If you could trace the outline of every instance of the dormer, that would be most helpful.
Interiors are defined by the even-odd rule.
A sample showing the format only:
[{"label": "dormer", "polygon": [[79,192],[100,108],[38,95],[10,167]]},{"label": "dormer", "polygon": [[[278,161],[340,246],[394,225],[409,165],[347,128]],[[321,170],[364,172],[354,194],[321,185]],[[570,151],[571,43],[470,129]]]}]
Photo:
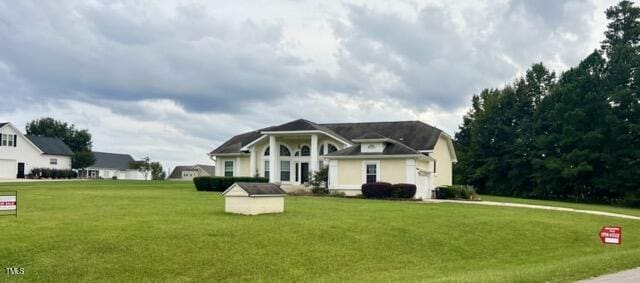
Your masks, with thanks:
[{"label": "dormer", "polygon": [[387,145],[392,141],[386,137],[374,132],[375,133],[368,133],[357,138],[352,140],[355,142],[360,144],[360,153],[382,153]]}]

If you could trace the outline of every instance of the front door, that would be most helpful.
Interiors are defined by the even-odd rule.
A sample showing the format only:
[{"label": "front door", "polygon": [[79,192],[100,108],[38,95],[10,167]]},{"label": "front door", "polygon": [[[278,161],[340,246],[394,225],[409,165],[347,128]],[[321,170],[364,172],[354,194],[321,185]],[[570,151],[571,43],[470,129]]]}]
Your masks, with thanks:
[{"label": "front door", "polygon": [[305,183],[309,182],[309,163],[304,162],[302,163],[301,164],[301,183]]},{"label": "front door", "polygon": [[25,164],[21,162],[18,163],[17,178],[24,178],[25,176],[24,172],[25,170]]}]

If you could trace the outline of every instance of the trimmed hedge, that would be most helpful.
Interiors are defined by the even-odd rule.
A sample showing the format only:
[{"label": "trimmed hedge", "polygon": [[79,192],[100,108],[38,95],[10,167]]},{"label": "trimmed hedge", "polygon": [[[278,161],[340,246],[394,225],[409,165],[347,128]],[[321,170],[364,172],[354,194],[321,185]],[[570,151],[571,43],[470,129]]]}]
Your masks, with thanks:
[{"label": "trimmed hedge", "polygon": [[361,189],[363,197],[367,198],[382,199],[391,197],[391,189],[392,185],[390,183],[382,182],[378,182],[374,183],[368,183],[362,184]]},{"label": "trimmed hedge", "polygon": [[401,183],[399,184],[393,184],[391,187],[391,197],[394,198],[413,198],[416,193],[417,189],[416,185],[414,184],[409,184]]},{"label": "trimmed hedge", "polygon": [[204,177],[194,177],[193,181],[197,191],[213,191],[222,192],[224,191],[233,184],[237,182],[265,183],[269,182],[269,178],[259,177],[231,177],[209,176]]},{"label": "trimmed hedge", "polygon": [[33,168],[30,173],[27,177],[30,178],[41,178],[62,179],[66,179],[77,178],[78,174],[72,170],[55,169],[47,168]]},{"label": "trimmed hedge", "polygon": [[479,199],[477,194],[472,186],[460,185],[456,185],[452,186],[443,186],[436,188],[436,199],[457,199],[474,200]]}]

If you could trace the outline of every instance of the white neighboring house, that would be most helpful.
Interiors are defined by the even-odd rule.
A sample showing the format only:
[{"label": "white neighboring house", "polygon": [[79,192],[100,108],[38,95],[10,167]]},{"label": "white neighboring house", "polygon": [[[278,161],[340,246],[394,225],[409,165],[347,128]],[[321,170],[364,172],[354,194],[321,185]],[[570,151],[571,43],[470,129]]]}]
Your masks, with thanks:
[{"label": "white neighboring house", "polygon": [[[130,169],[130,163],[135,161],[129,154],[123,154],[100,152],[95,152],[94,150],[95,163],[81,171],[80,172],[80,177],[85,178],[91,178],[93,179],[98,178],[111,179],[115,176],[119,180],[145,180],[144,174],[136,169]],[[149,171],[147,178],[150,178],[151,173]]]},{"label": "white neighboring house", "polygon": [[171,173],[168,178],[170,180],[191,180],[196,177],[209,176],[215,176],[215,166],[211,165],[206,165],[196,164],[198,165],[176,166]]},{"label": "white neighboring house", "polygon": [[32,169],[37,168],[65,169],[70,171],[71,167],[71,157],[73,153],[63,141],[57,138],[24,135],[14,126],[10,122],[0,123],[0,179],[8,179],[23,178],[30,173]]}]

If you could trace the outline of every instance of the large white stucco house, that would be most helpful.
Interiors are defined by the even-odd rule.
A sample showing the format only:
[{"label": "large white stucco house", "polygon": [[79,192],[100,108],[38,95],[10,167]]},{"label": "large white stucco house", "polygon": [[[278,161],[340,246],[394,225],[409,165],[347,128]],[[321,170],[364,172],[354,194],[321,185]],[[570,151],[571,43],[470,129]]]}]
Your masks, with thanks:
[{"label": "large white stucco house", "polygon": [[8,122],[0,123],[0,179],[7,179],[24,178],[35,168],[45,168],[67,170],[71,170],[71,157],[73,153],[63,141],[57,138],[24,135],[14,126]]},{"label": "large white stucco house", "polygon": [[216,176],[259,176],[268,177],[271,183],[280,183],[285,190],[299,187],[307,184],[313,172],[317,171],[323,166],[329,166],[328,187],[330,191],[354,195],[361,194],[361,184],[379,181],[416,184],[418,191],[415,198],[430,198],[432,189],[439,186],[452,184],[452,164],[457,161],[451,137],[441,130],[419,121],[356,123],[317,124],[306,120],[300,119],[291,122],[237,135],[208,154],[216,161]]},{"label": "large white stucco house", "polygon": [[[94,164],[79,172],[80,177],[93,179],[100,178],[107,179],[130,180],[145,180],[145,174],[135,169],[130,169],[130,164],[135,161],[132,156],[128,154],[111,153],[103,152],[97,152],[93,152],[95,159]],[[148,173],[146,178],[151,178]]]}]

